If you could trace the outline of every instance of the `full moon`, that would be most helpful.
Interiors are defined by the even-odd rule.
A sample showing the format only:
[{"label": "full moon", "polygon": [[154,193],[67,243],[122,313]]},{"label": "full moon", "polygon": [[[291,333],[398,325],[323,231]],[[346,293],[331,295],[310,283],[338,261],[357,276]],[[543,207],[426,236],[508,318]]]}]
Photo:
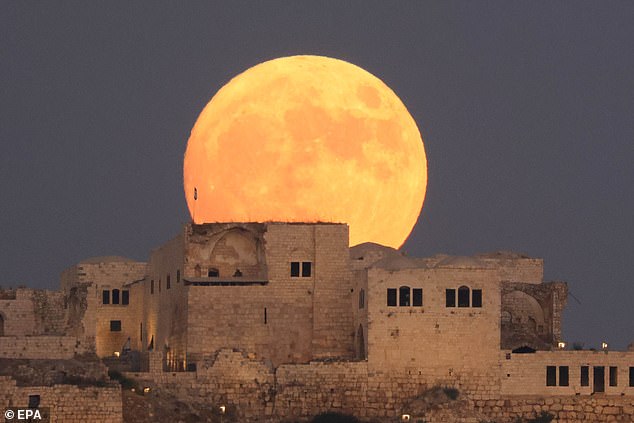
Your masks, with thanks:
[{"label": "full moon", "polygon": [[427,181],[427,162],[422,139],[416,124],[403,103],[391,89],[379,79],[361,68],[344,61],[320,56],[291,56],[268,61],[247,69],[221,88],[202,111],[191,132],[184,158],[184,191],[192,220],[196,223],[227,222],[343,222],[349,225],[350,245],[372,242],[397,248],[403,244],[417,221],[425,197]]}]

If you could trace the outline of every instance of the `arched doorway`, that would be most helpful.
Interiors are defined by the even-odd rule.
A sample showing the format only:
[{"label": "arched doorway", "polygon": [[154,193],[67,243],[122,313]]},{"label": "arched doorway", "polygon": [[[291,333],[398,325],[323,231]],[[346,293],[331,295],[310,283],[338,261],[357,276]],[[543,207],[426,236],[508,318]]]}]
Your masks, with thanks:
[{"label": "arched doorway", "polygon": [[366,359],[365,344],[364,333],[362,325],[359,325],[359,327],[357,333],[357,358],[362,360]]}]

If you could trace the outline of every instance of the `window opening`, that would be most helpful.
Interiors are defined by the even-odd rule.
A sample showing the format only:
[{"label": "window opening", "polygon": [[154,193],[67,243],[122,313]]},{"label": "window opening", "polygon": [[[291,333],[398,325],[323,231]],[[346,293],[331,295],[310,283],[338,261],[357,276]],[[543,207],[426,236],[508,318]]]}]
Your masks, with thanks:
[{"label": "window opening", "polygon": [[300,273],[300,262],[291,262],[290,271],[290,276],[293,277],[299,277]]},{"label": "window opening", "polygon": [[233,275],[233,277],[242,277],[242,271],[241,273],[240,269],[236,269],[236,270]]},{"label": "window opening", "polygon": [[569,367],[567,366],[559,366],[559,386],[569,386]]},{"label": "window opening", "polygon": [[394,288],[388,288],[387,291],[387,305],[390,306],[396,306],[397,304],[397,290]]},{"label": "window opening", "polygon": [[128,305],[129,303],[129,290],[123,290],[121,293],[121,303],[124,305]]},{"label": "window opening", "polygon": [[466,286],[461,286],[458,290],[458,307],[469,307],[470,305],[470,289]]},{"label": "window opening", "polygon": [[264,311],[264,324],[267,324],[267,309],[265,306]]},{"label": "window opening", "polygon": [[589,386],[589,366],[581,366],[581,371],[580,382],[581,386]]},{"label": "window opening", "polygon": [[41,400],[40,395],[29,395],[28,406],[28,408],[33,409],[38,408]]},{"label": "window opening", "polygon": [[312,263],[310,262],[302,262],[302,277],[310,277],[311,275],[312,267]]},{"label": "window opening", "polygon": [[422,306],[423,304],[423,290],[420,288],[414,288],[413,290],[412,301],[412,305],[415,306]]},{"label": "window opening", "polygon": [[143,339],[143,324],[141,321],[140,326],[140,340],[142,343]]},{"label": "window opening", "polygon": [[403,286],[399,288],[399,306],[410,306],[410,288],[407,286]]},{"label": "window opening", "polygon": [[117,289],[113,289],[112,292],[112,304],[119,304],[120,302],[120,291]]},{"label": "window opening", "polygon": [[210,268],[209,270],[208,268],[208,277],[219,277],[219,273],[218,269],[214,268]]},{"label": "window opening", "polygon": [[166,276],[166,289],[170,289],[171,287],[171,275],[168,273]]},{"label": "window opening", "polygon": [[446,307],[455,307],[456,305],[456,290],[454,289],[446,289]]},{"label": "window opening", "polygon": [[472,292],[472,307],[482,308],[482,290],[480,289],[473,289]]},{"label": "window opening", "polygon": [[609,386],[614,387],[618,385],[618,368],[615,366],[610,366],[609,369]]},{"label": "window opening", "polygon": [[180,269],[177,269],[176,274],[176,283],[180,283],[181,278]]},{"label": "window opening", "polygon": [[4,321],[5,323],[4,317],[1,312],[0,314],[0,337],[4,336]]},{"label": "window opening", "polygon": [[546,371],[546,386],[556,386],[556,366],[547,366]]},{"label": "window opening", "polygon": [[365,304],[365,292],[362,288],[359,293],[359,309],[363,309]]},{"label": "window opening", "polygon": [[110,331],[113,332],[120,332],[121,330],[121,321],[119,320],[111,320],[110,323]]},{"label": "window opening", "polygon": [[630,387],[634,387],[634,367],[629,367],[629,385]]},{"label": "window opening", "polygon": [[154,280],[151,280],[151,283],[150,288],[151,294],[154,294]]},{"label": "window opening", "polygon": [[109,304],[110,304],[110,290],[103,290],[102,295],[102,304],[106,305]]}]

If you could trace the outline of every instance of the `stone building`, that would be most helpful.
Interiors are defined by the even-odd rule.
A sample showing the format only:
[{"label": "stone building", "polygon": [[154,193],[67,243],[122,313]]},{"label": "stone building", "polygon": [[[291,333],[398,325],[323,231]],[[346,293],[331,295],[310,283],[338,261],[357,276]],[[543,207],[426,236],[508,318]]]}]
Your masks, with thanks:
[{"label": "stone building", "polygon": [[[166,386],[188,386],[193,398],[209,398],[234,404],[246,421],[261,416],[295,416],[300,418],[331,409],[374,417],[395,416],[408,410],[415,398],[435,386],[454,387],[467,396],[470,409],[484,417],[506,417],[536,411],[533,406],[512,411],[496,404],[512,399],[575,397],[580,405],[594,399],[593,395],[607,395],[624,416],[634,415],[634,351],[573,351],[562,347],[561,316],[568,296],[565,282],[543,282],[543,260],[505,251],[468,257],[438,255],[428,258],[411,258],[394,249],[370,243],[348,247],[348,227],[343,223],[239,223],[187,224],[176,237],[151,252],[147,264],[119,257],[103,257],[86,260],[62,272],[60,292],[23,290],[0,293],[0,357],[45,354],[45,350],[63,357],[91,349],[104,358],[135,352],[143,357],[134,375]],[[46,348],[32,347],[33,339],[53,337]]]}]

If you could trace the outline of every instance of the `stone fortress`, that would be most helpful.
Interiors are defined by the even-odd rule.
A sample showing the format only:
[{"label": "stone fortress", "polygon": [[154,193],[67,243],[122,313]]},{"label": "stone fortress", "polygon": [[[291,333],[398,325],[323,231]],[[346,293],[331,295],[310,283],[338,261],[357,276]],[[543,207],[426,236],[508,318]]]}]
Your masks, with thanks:
[{"label": "stone fortress", "polygon": [[[576,350],[562,343],[561,317],[567,298],[566,282],[543,282],[543,260],[505,251],[468,257],[440,255],[428,258],[410,258],[394,249],[371,243],[348,247],[348,227],[343,223],[187,223],[178,236],[152,251],[147,264],[115,256],[87,259],[62,272],[60,292],[26,289],[0,290],[0,360],[67,360],[94,352],[110,367],[125,370],[126,375],[188,401],[208,403],[211,407],[224,406],[237,421],[253,422],[302,421],[321,412],[336,411],[375,421],[456,422],[506,421],[549,413],[559,422],[596,421],[634,421],[634,351]],[[21,406],[34,402],[51,409],[52,421],[122,421],[121,386],[114,384],[88,387],[71,385],[25,386],[10,376],[0,376],[0,405]],[[449,393],[441,401],[429,402],[430,393]]]}]

